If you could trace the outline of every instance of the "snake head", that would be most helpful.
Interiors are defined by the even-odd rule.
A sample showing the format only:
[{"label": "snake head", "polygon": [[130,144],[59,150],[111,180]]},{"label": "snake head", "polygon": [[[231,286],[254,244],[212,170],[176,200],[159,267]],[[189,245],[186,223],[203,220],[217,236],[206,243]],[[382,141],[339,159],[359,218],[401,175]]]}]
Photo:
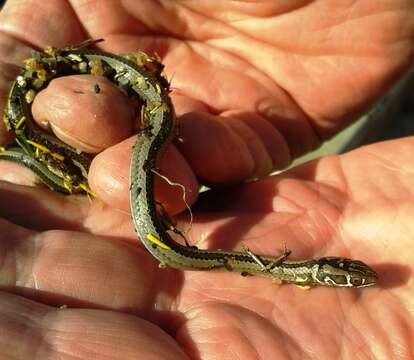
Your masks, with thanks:
[{"label": "snake head", "polygon": [[326,286],[349,287],[353,287],[357,288],[371,286],[376,284],[378,276],[370,267],[361,261],[338,257],[326,257],[318,259],[317,263],[318,265],[314,274],[314,279],[317,284]]}]

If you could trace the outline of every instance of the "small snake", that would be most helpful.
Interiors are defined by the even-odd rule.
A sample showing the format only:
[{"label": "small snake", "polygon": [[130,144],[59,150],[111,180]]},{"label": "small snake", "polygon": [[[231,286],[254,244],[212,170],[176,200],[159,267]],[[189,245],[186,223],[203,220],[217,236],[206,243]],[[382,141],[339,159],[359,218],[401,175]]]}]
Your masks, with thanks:
[{"label": "small snake", "polygon": [[78,151],[43,131],[35,125],[31,113],[31,104],[37,93],[48,85],[53,78],[77,74],[88,74],[104,76],[124,90],[128,97],[138,99],[142,105],[141,125],[132,153],[130,180],[130,200],[132,217],[138,237],[150,253],[164,266],[186,270],[224,270],[238,272],[244,275],[263,275],[278,281],[305,287],[320,285],[340,287],[364,287],[374,285],[377,280],[377,274],[363,262],[340,257],[326,257],[297,261],[286,260],[291,251],[286,251],[278,257],[256,255],[248,249],[241,252],[216,250],[204,250],[176,242],[169,233],[174,229],[159,210],[154,197],[154,180],[158,173],[156,169],[157,162],[165,147],[175,134],[175,114],[169,95],[169,84],[163,74],[163,66],[158,60],[140,52],[126,55],[118,55],[93,49],[89,47],[100,40],[91,41],[65,48],[47,48],[40,52],[35,52],[25,63],[25,67],[13,82],[7,101],[4,119],[7,128],[15,133],[16,140],[13,148],[0,148],[0,159],[12,161],[30,168],[47,185],[53,190],[68,194],[82,192],[92,193],[88,187],[87,178],[91,157]]}]

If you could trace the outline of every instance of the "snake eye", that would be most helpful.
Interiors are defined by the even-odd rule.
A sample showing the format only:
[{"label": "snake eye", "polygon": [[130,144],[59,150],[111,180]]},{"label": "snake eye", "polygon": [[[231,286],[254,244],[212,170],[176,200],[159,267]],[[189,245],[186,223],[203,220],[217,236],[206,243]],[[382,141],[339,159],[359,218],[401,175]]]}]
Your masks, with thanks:
[{"label": "snake eye", "polygon": [[353,277],[351,280],[352,287],[353,286],[361,286],[363,283],[361,279],[356,277]]}]

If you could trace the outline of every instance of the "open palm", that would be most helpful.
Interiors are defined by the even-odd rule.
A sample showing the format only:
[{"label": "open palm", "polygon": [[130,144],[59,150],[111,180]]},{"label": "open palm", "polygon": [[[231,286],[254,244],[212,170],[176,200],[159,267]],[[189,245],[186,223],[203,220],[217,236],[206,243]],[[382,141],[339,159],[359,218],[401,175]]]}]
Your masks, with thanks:
[{"label": "open palm", "polygon": [[[210,359],[253,358],[273,359],[308,357],[322,359],[386,356],[410,359],[413,327],[412,308],[413,235],[413,173],[411,163],[414,139],[408,139],[373,145],[342,156],[329,157],[305,165],[279,178],[269,178],[253,184],[242,186],[223,197],[212,194],[203,199],[197,212],[191,240],[203,247],[240,247],[241,241],[259,253],[278,253],[285,242],[297,258],[330,254],[339,254],[363,259],[378,271],[380,280],[378,287],[359,290],[323,288],[304,291],[294,286],[273,284],[269,279],[254,277],[246,278],[234,273],[181,272],[170,269],[158,269],[152,257],[137,245],[128,214],[114,210],[98,202],[90,203],[84,198],[65,197],[45,191],[2,184],[0,192],[1,215],[18,224],[24,224],[29,230],[2,220],[1,225],[2,266],[0,276],[4,291],[0,296],[1,347],[8,356],[25,359],[37,347],[39,359],[61,357],[126,359],[131,358],[173,359],[192,358]],[[68,305],[68,310],[39,304]],[[14,209],[7,205],[11,199],[16,203]]]},{"label": "open palm", "polygon": [[[412,330],[411,235],[411,161],[414,139],[379,144],[339,157],[326,158],[303,166],[281,177],[241,186],[228,194],[209,193],[200,203],[189,239],[200,247],[237,248],[243,243],[257,253],[278,254],[285,242],[295,258],[341,255],[362,259],[379,271],[380,287],[361,290],[340,290],[321,288],[306,292],[292,286],[277,286],[266,279],[242,277],[231,273],[179,272],[167,269],[158,270],[153,259],[137,245],[128,210],[128,176],[131,139],[120,142],[133,132],[130,104],[119,102],[104,111],[101,103],[90,101],[83,107],[67,88],[92,88],[97,79],[75,79],[52,83],[32,106],[38,120],[47,120],[57,135],[78,148],[100,153],[91,168],[90,181],[102,201],[92,203],[81,197],[64,197],[43,190],[0,184],[0,207],[1,269],[0,342],[3,356],[21,358],[158,358],[163,359],[198,358],[327,358],[398,354],[409,357]],[[168,177],[186,185],[194,201],[198,178],[209,183],[226,183],[267,174],[271,169],[285,166],[291,159],[319,145],[320,140],[340,129],[386,91],[394,78],[407,67],[413,51],[414,26],[407,1],[377,2],[375,8],[363,1],[341,6],[326,1],[270,2],[225,2],[212,8],[210,1],[155,2],[81,1],[50,1],[39,6],[38,2],[10,0],[0,15],[2,97],[7,95],[7,78],[29,51],[29,47],[60,46],[81,42],[86,38],[106,38],[102,48],[116,52],[142,50],[161,55],[174,90],[172,96],[180,122],[180,152],[170,146],[161,166]],[[157,196],[171,213],[182,209],[177,193],[161,183]],[[115,90],[103,83],[102,99],[118,98]],[[1,164],[2,178],[12,176],[4,170],[10,165]],[[0,129],[0,142],[6,142],[6,133]],[[99,127],[89,114],[99,114]],[[49,305],[68,305],[69,309],[58,309]],[[65,98],[64,105],[50,91]]]}]

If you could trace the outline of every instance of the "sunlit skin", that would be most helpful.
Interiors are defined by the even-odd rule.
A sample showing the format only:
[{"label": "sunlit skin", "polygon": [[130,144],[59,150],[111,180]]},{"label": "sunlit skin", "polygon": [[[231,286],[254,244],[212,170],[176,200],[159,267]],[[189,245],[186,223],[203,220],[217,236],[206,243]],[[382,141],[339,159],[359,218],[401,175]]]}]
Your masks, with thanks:
[{"label": "sunlit skin", "polygon": [[[0,178],[24,185],[0,182],[0,347],[3,358],[27,359],[66,358],[92,359],[187,359],[262,359],[308,358],[327,359],[365,357],[412,358],[414,283],[412,279],[414,222],[412,157],[414,141],[413,137],[364,147],[344,155],[326,157],[301,166],[280,176],[200,196],[188,241],[200,247],[241,249],[243,245],[259,254],[280,254],[286,245],[292,252],[292,260],[332,255],[361,259],[379,273],[379,285],[358,290],[321,288],[304,291],[294,286],[273,284],[269,279],[229,273],[185,272],[159,268],[136,239],[128,210],[128,181],[130,150],[136,125],[134,106],[115,87],[101,78],[75,77],[55,81],[34,100],[33,112],[39,122],[54,131],[61,139],[83,150],[99,153],[90,170],[90,185],[100,200],[91,202],[87,197],[63,196],[38,187],[28,187],[33,175],[8,163],[0,162]],[[414,39],[413,5],[409,1],[343,2],[341,6],[326,1],[280,2],[221,2],[221,8],[210,7],[211,1],[185,2],[129,2],[107,1],[53,1],[43,2],[10,0],[0,14],[1,94],[4,100],[13,71],[30,52],[29,47],[60,46],[84,41],[86,32],[91,38],[105,37],[104,49],[120,53],[140,49],[160,55],[171,81],[182,141],[168,147],[160,165],[163,174],[187,187],[190,202],[196,201],[197,177],[212,184],[225,184],[268,173],[318,145],[322,139],[336,132],[382,95],[406,68],[413,53]],[[160,180],[156,197],[170,214],[184,210],[179,191]],[[5,130],[0,127],[0,146],[9,140]],[[178,217],[180,228],[187,228],[187,216]]]}]

